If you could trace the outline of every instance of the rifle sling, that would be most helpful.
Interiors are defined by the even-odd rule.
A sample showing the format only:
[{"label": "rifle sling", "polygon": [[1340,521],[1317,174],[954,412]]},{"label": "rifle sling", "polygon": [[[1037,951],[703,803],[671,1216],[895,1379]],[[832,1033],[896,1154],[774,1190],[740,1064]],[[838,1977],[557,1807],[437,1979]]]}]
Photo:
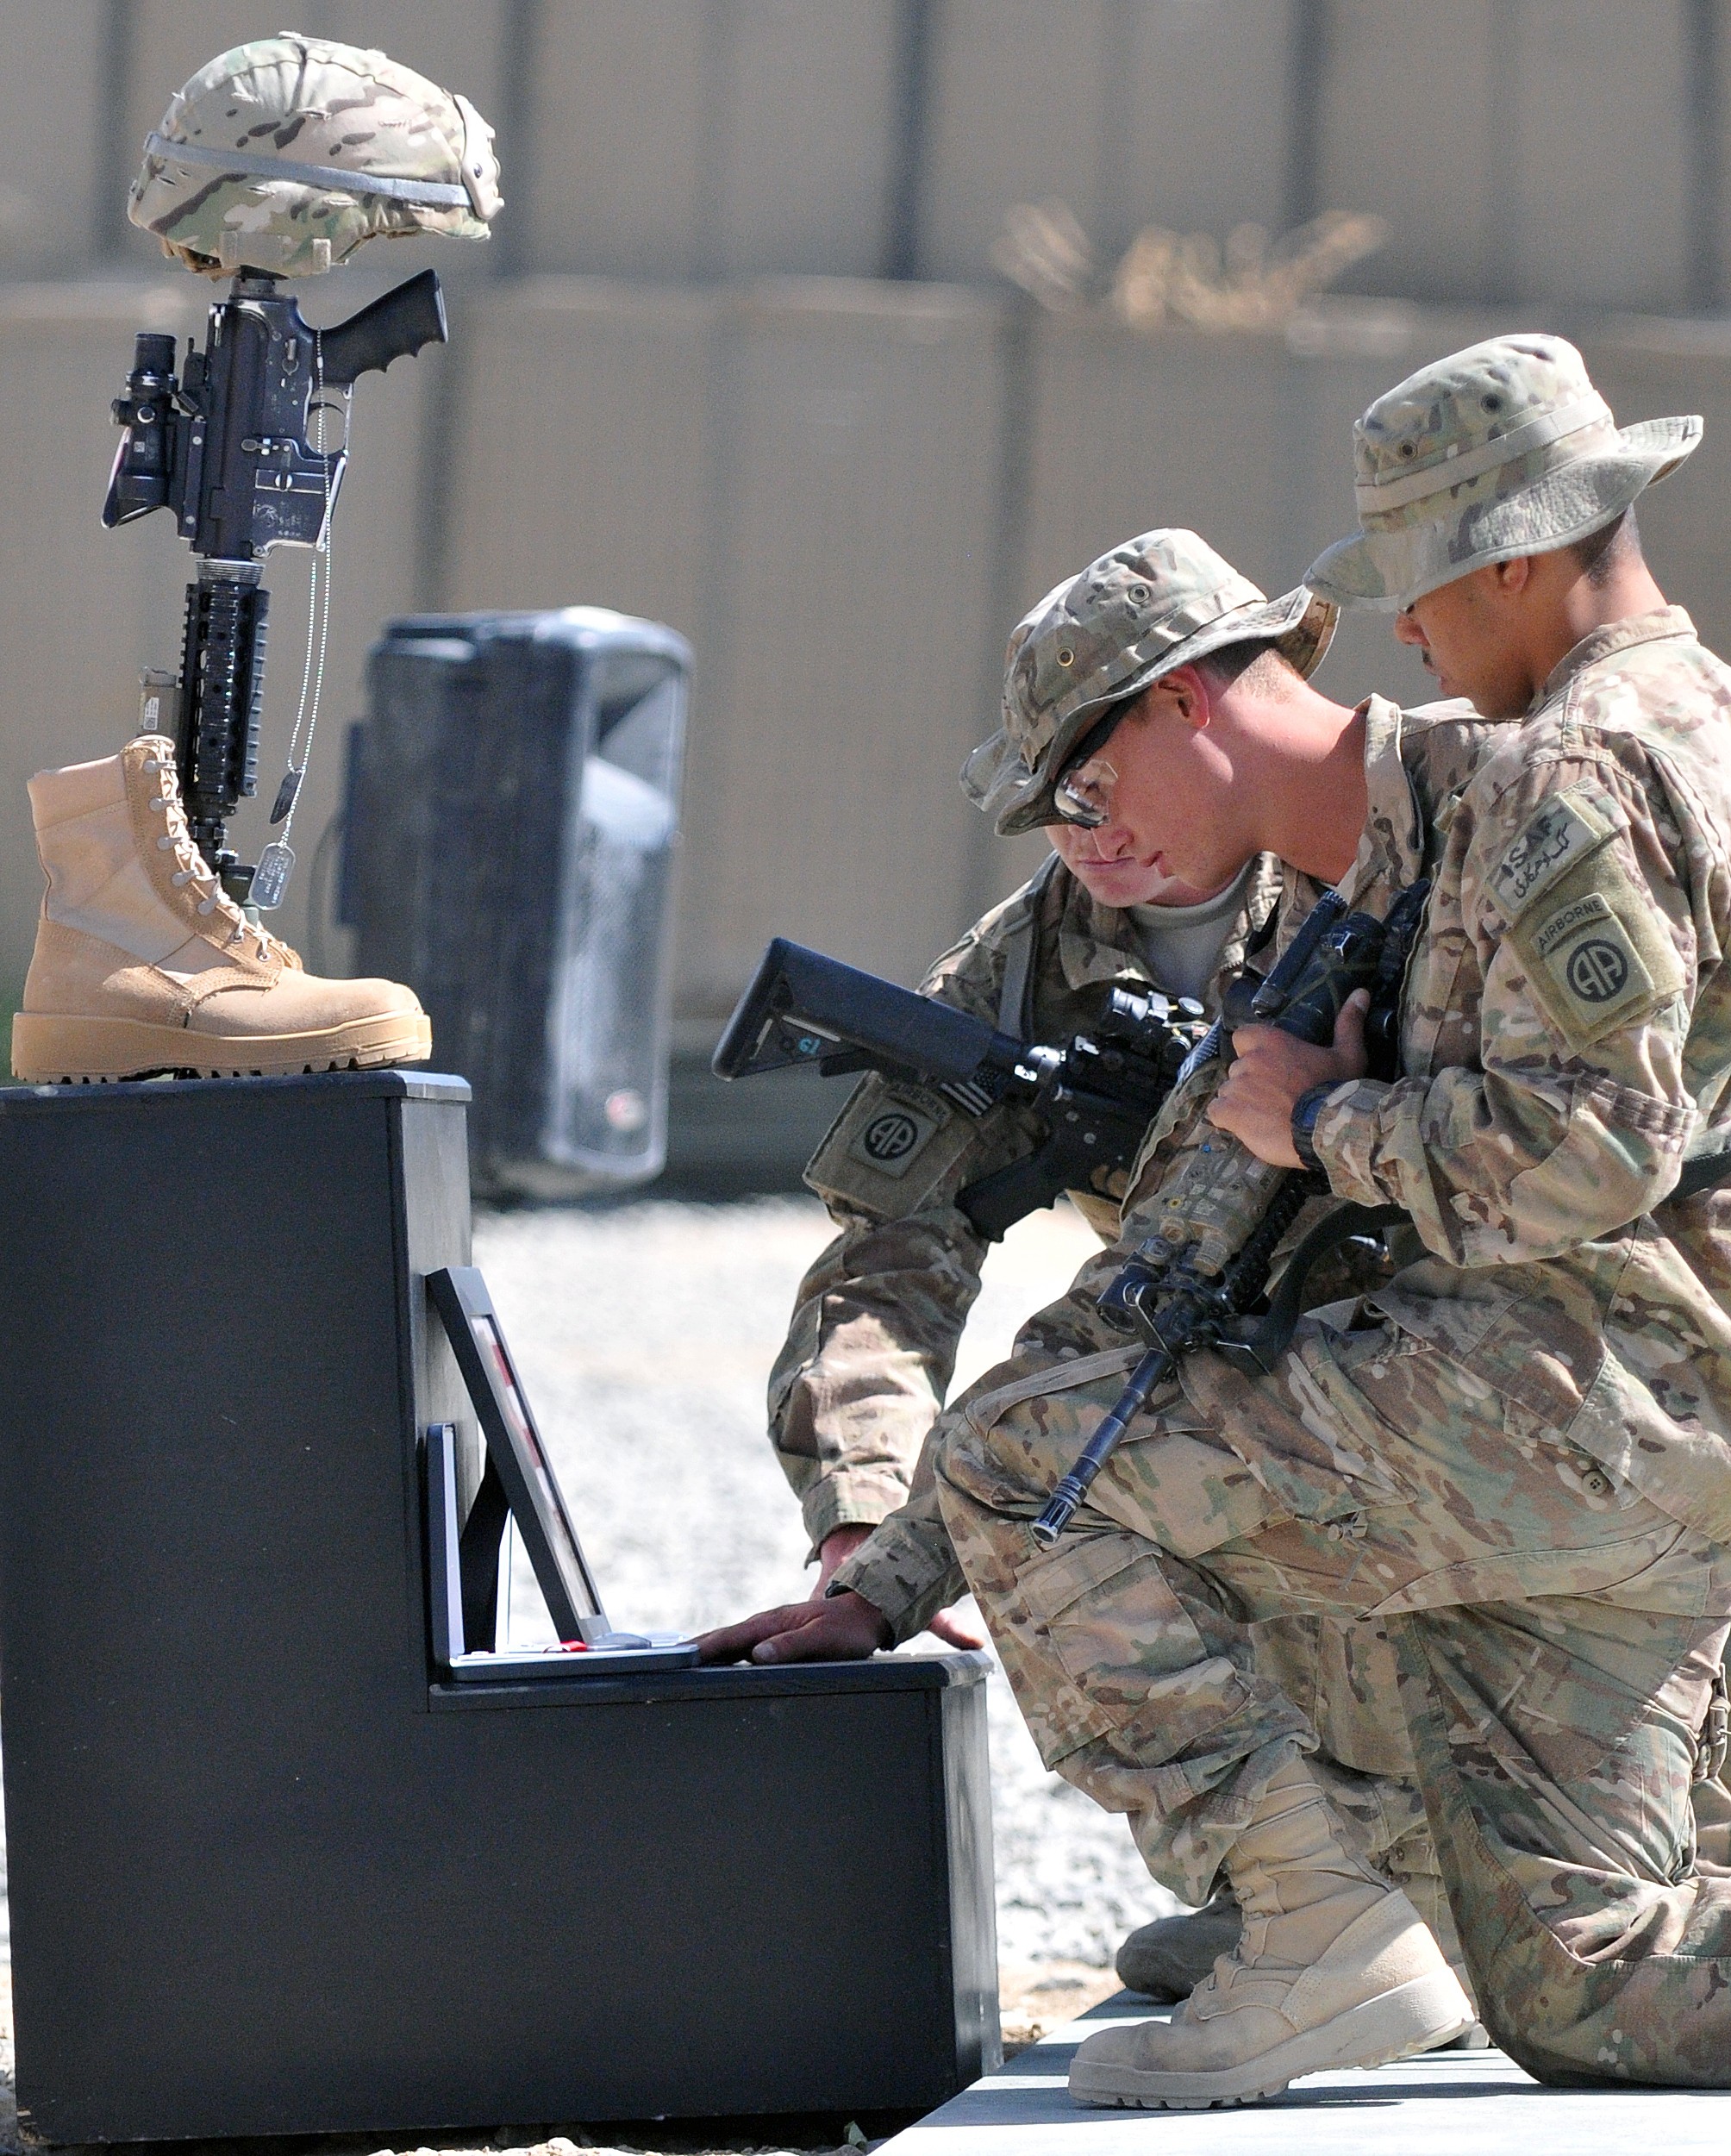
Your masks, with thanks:
[{"label": "rifle sling", "polygon": [[[1410,1217],[1404,1208],[1391,1204],[1374,1208],[1347,1203],[1315,1224],[1295,1247],[1267,1309],[1237,1337],[1222,1337],[1216,1344],[1221,1353],[1247,1374],[1269,1373],[1290,1341],[1304,1305],[1305,1281],[1320,1259],[1349,1239],[1400,1225]],[[1685,1163],[1678,1183],[1661,1204],[1684,1200],[1731,1183],[1731,1150],[1703,1154]]]}]

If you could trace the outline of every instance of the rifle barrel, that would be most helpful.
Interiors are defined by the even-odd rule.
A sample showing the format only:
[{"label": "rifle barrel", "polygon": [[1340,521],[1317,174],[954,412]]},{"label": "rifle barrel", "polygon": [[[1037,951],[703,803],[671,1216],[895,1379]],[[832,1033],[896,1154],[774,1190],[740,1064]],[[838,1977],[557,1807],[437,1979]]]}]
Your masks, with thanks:
[{"label": "rifle barrel", "polygon": [[1135,1415],[1142,1409],[1153,1390],[1176,1370],[1177,1356],[1172,1350],[1156,1349],[1145,1353],[1134,1367],[1117,1403],[1104,1418],[1072,1470],[1061,1480],[1029,1531],[1042,1547],[1050,1547],[1059,1540]]}]

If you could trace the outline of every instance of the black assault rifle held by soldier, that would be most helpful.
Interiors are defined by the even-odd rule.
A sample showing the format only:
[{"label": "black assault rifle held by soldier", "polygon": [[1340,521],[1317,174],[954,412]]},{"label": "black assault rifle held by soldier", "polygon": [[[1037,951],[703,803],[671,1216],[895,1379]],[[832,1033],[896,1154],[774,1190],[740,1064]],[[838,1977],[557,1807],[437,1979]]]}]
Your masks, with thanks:
[{"label": "black assault rifle held by soldier", "polygon": [[1032,1153],[965,1187],[955,1203],[983,1236],[997,1240],[1012,1223],[1072,1189],[1097,1189],[1099,1172],[1129,1168],[1181,1068],[1204,1034],[1200,1004],[1115,989],[1093,1035],[1077,1034],[1064,1047],[1018,1041],[955,1008],[779,938],[772,941],[716,1049],[711,1067],[726,1079],[797,1066],[833,1075],[867,1070],[931,1087],[976,1118],[1001,1099],[1028,1103],[1047,1133]]},{"label": "black assault rifle held by soldier", "polygon": [[[1204,1138],[1161,1196],[1159,1228],[1137,1247],[1098,1300],[1102,1316],[1121,1332],[1140,1334],[1147,1346],[1119,1398],[1030,1528],[1035,1540],[1048,1547],[1059,1539],[1133,1420],[1187,1353],[1209,1347],[1251,1377],[1272,1373],[1303,1310],[1305,1283],[1318,1259],[1351,1239],[1372,1236],[1408,1221],[1404,1208],[1341,1203],[1315,1223],[1291,1251],[1272,1297],[1265,1298],[1277,1250],[1309,1199],[1328,1194],[1322,1175],[1264,1163],[1237,1139],[1217,1130]],[[1408,958],[1420,927],[1429,886],[1426,878],[1401,892],[1384,921],[1347,909],[1336,891],[1325,892],[1265,980],[1243,974],[1191,1067],[1231,1053],[1231,1029],[1243,1024],[1266,1023],[1316,1046],[1331,1043],[1340,1008],[1359,988],[1371,991],[1365,1030],[1369,1076],[1390,1079],[1398,1074],[1399,999]],[[1666,1203],[1731,1183],[1731,1153],[1711,1153],[1686,1162]]]},{"label": "black assault rifle held by soldier", "polygon": [[[349,398],[356,378],[447,337],[438,275],[422,271],[332,328],[312,328],[274,276],[247,268],[210,309],[204,350],[190,346],[177,380],[174,336],[140,332],[125,392],[112,409],[122,430],[102,516],[110,528],[166,507],[198,557],[197,579],[188,586],[178,681],[165,675],[154,729],[173,734],[181,797],[197,846],[237,903],[278,904],[294,858],[284,844],[272,845],[255,871],[227,847],[226,825],[241,799],[255,793],[268,595],[262,584],[262,558],[275,544],[316,547],[325,539],[347,459],[346,448],[314,447],[311,433],[340,417],[345,442]],[[291,815],[301,773],[291,766],[271,814],[273,826]]]}]

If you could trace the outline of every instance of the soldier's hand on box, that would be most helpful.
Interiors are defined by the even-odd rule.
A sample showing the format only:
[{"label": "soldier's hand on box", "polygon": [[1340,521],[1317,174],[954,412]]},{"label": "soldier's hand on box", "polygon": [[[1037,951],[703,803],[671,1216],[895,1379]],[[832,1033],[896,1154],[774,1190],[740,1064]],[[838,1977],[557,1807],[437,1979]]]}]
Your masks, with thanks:
[{"label": "soldier's hand on box", "polygon": [[756,1615],[741,1622],[698,1635],[699,1662],[708,1665],[749,1660],[760,1665],[799,1661],[866,1659],[891,1642],[890,1626],[879,1611],[859,1595],[849,1591],[822,1600],[789,1604]]},{"label": "soldier's hand on box", "polygon": [[1242,1027],[1233,1033],[1234,1060],[1206,1112],[1213,1124],[1235,1136],[1259,1159],[1272,1165],[1296,1168],[1303,1165],[1291,1140],[1291,1115],[1299,1097],[1315,1085],[1362,1076],[1368,1066],[1364,1032],[1370,996],[1360,989],[1347,999],[1339,1013],[1332,1047],[1313,1047],[1272,1026]]},{"label": "soldier's hand on box", "polygon": [[[855,1523],[834,1528],[824,1539],[819,1553],[819,1575],[810,1598],[815,1603],[824,1600],[831,1578],[841,1564],[870,1538],[872,1528]],[[982,1649],[988,1644],[984,1633],[977,1626],[959,1619],[947,1610],[937,1613],[926,1628],[938,1640],[959,1650]]]},{"label": "soldier's hand on box", "polygon": [[809,1599],[820,1603],[825,1597],[831,1578],[840,1565],[869,1539],[873,1530],[868,1524],[855,1522],[833,1528],[824,1538],[818,1553],[819,1572]]},{"label": "soldier's hand on box", "polygon": [[951,1647],[963,1650],[984,1648],[989,1644],[985,1634],[978,1626],[959,1620],[947,1610],[939,1612],[930,1619],[927,1629],[935,1637]]}]

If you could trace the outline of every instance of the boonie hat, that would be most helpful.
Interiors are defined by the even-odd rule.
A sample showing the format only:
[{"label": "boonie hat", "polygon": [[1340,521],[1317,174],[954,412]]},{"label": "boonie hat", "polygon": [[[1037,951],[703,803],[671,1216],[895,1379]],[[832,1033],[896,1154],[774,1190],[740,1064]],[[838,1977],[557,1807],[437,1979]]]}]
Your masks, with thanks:
[{"label": "boonie hat", "polygon": [[1703,421],[1694,416],[1650,420],[1621,428],[1590,381],[1578,350],[1559,336],[1526,333],[1484,341],[1418,371],[1373,403],[1354,426],[1355,487],[1361,532],[1329,547],[1308,572],[1311,585],[1340,605],[1394,611],[1475,568],[1565,546],[1612,522],[1646,487],[1677,469],[1700,442]]},{"label": "boonie hat", "polygon": [[1234,643],[1272,639],[1302,675],[1312,673],[1328,648],[1339,609],[1302,586],[1272,602],[1190,530],[1157,529],[1121,545],[1053,590],[1017,626],[1008,644],[1001,728],[972,753],[960,776],[964,789],[1006,835],[1059,821],[1053,793],[1073,748],[1103,712],[1175,669]]},{"label": "boonie hat", "polygon": [[198,272],[221,277],[245,267],[291,277],[321,272],[342,262],[369,237],[435,231],[483,240],[501,205],[492,131],[472,103],[378,52],[292,33],[240,45],[210,61],[184,84],[146,143],[144,164],[130,191],[128,217],[158,237],[166,253]]}]

